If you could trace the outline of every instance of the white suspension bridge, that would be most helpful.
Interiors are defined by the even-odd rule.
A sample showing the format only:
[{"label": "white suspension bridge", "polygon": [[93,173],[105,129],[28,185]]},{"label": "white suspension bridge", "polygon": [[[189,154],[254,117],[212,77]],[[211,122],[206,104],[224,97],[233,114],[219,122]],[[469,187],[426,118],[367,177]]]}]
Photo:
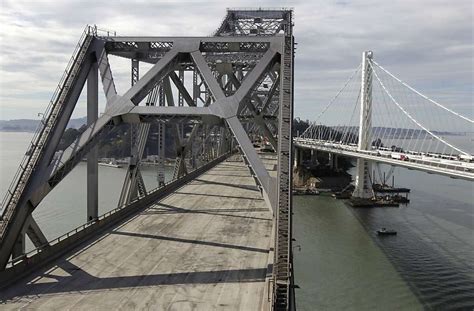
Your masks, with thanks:
[{"label": "white suspension bridge", "polygon": [[[354,196],[365,198],[372,196],[371,167],[373,163],[381,163],[467,180],[474,181],[474,167],[472,149],[473,120],[443,105],[419,92],[398,78],[376,62],[371,51],[365,51],[361,63],[334,98],[328,103],[317,117],[303,133],[294,139],[295,152],[295,166],[301,161],[301,148],[327,152],[331,154],[357,158],[357,169]],[[359,84],[356,77],[361,77]]]}]

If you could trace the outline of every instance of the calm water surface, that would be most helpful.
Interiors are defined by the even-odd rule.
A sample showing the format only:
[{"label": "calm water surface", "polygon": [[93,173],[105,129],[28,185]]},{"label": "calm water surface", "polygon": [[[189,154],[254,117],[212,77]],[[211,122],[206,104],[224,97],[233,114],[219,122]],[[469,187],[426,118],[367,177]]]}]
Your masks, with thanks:
[{"label": "calm water surface", "polygon": [[[295,219],[294,224],[296,241],[301,247],[301,252],[295,247],[295,270],[296,282],[301,288],[296,290],[298,307],[302,310],[414,310],[418,309],[439,310],[474,310],[474,183],[400,168],[396,168],[395,185],[411,188],[410,203],[407,207],[394,208],[354,209],[347,206],[341,201],[325,196],[314,197],[302,196],[294,198]],[[374,231],[382,227],[392,228],[398,231],[398,236],[378,237]]]},{"label": "calm water surface", "polygon": [[[86,219],[86,162],[81,162],[67,176],[40,204],[32,213],[48,239],[52,239],[73,229],[83,224]],[[0,191],[2,199],[7,190],[32,137],[32,133],[0,132],[0,174],[1,178]],[[103,214],[117,207],[118,200],[127,168],[115,168],[99,166],[99,214]],[[157,187],[156,170],[152,167],[142,167],[142,175],[148,190]],[[168,166],[165,175],[165,179],[170,180],[172,172],[172,168]]]},{"label": "calm water surface", "polygon": [[[326,196],[294,198],[294,226],[296,242],[301,248],[295,246],[295,267],[296,283],[301,287],[297,291],[297,305],[299,310],[454,310],[458,309],[474,310],[474,228],[473,183],[396,168],[396,185],[412,188],[411,202],[407,207],[376,209],[351,209],[342,202]],[[85,163],[81,163],[51,192],[34,212],[35,217],[47,236],[52,239],[84,223],[86,216],[85,196],[86,192],[86,178]],[[0,194],[5,193],[32,136],[30,133],[0,133]],[[109,199],[117,200],[126,170],[99,166],[99,212],[103,213],[116,207],[117,202]],[[149,188],[157,187],[156,174],[154,168],[145,168],[143,172],[145,182]],[[398,231],[398,236],[381,238],[373,232],[380,227],[392,228]],[[167,178],[171,177],[169,168]]]}]

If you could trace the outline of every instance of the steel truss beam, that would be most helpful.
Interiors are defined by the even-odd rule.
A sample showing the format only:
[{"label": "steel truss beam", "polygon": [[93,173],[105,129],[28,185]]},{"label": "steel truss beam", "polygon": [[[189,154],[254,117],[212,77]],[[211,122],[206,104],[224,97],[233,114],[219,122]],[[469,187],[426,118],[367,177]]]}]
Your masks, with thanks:
[{"label": "steel truss beam", "polygon": [[[292,261],[292,212],[291,189],[292,173],[291,169],[292,157],[292,141],[291,128],[293,112],[293,73],[294,46],[292,29],[293,23],[291,10],[237,10],[228,10],[227,16],[214,35],[221,37],[254,36],[276,36],[281,33],[285,36],[280,53],[280,59],[279,103],[277,109],[274,109],[273,114],[278,110],[279,118],[277,126],[278,130],[278,140],[277,144],[278,162],[277,191],[278,198],[275,213],[275,253],[273,271],[272,310],[295,310]],[[270,106],[272,96],[266,96],[270,99],[266,104],[265,111]],[[259,75],[254,69],[249,75]],[[261,66],[261,60],[255,67]],[[276,82],[273,76],[272,80]],[[240,109],[244,108],[243,104]]]},{"label": "steel truss beam", "polygon": [[[77,55],[68,73],[72,78],[61,91],[64,95],[59,103],[61,107],[48,114],[48,120],[54,120],[52,128],[48,122],[41,135],[45,137],[40,146],[35,146],[39,156],[28,168],[33,172],[15,193],[19,197],[9,203],[8,216],[2,219],[0,253],[0,268],[4,269],[18,241],[22,244],[22,232],[33,211],[47,194],[88,154],[93,168],[97,163],[95,152],[99,143],[120,124],[127,123],[137,126],[130,163],[119,205],[125,207],[150,196],[145,188],[140,175],[139,164],[147,139],[150,123],[158,123],[162,129],[161,156],[164,157],[164,124],[170,125],[175,137],[177,162],[174,177],[187,177],[186,156],[191,153],[191,166],[195,165],[195,142],[199,140],[202,150],[201,159],[205,162],[219,157],[230,150],[230,136],[234,139],[266,202],[274,216],[277,235],[275,248],[273,305],[275,309],[288,309],[291,303],[291,169],[291,124],[293,101],[293,55],[291,10],[275,11],[255,10],[242,15],[239,11],[231,11],[215,37],[101,37],[89,32],[81,41]],[[58,144],[88,76],[90,81],[90,116],[87,127],[70,146],[62,152],[56,152]],[[250,140],[245,123],[251,117],[272,144],[278,155],[278,178],[271,177]],[[133,59],[132,76],[133,85],[123,94],[118,96],[109,62],[110,55]],[[96,119],[96,92],[96,69],[99,73],[107,102],[106,111]],[[45,243],[36,224],[30,219],[27,226],[33,239]],[[151,68],[138,80],[138,61],[153,63]],[[192,90],[187,89],[186,72],[193,72]],[[272,83],[270,90],[259,87],[262,83]],[[87,215],[94,221],[98,214],[94,211]],[[177,94],[177,107],[173,98]]]},{"label": "steel truss beam", "polygon": [[13,181],[11,194],[7,194],[4,206],[0,227],[0,269],[5,267],[12,253],[14,245],[20,235],[21,231],[34,208],[30,201],[37,189],[41,186],[48,171],[49,164],[52,160],[62,135],[70,118],[83,86],[88,76],[91,65],[97,57],[89,57],[98,50],[101,52],[100,46],[94,45],[92,37],[84,33],[79,43],[64,77],[61,81],[60,85],[51,102],[50,108],[42,121],[44,126],[36,134],[21,168],[18,179]]},{"label": "steel truss beam", "polygon": [[[130,131],[131,147],[132,148],[128,166],[118,203],[119,207],[130,203],[130,202],[138,197],[138,195],[142,196],[146,195],[146,188],[139,168],[147,140],[150,126],[149,124],[130,124],[129,131]],[[139,61],[135,59],[132,59],[131,74],[131,86],[135,85],[139,79]],[[156,96],[152,101],[148,100],[146,105],[154,105],[156,100]]]}]

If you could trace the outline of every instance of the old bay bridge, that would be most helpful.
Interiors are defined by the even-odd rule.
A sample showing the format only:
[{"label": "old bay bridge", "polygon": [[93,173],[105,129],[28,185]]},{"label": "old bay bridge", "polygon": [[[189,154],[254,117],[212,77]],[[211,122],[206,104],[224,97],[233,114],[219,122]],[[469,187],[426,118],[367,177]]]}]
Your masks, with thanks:
[{"label": "old bay bridge", "polygon": [[[80,308],[143,308],[208,309],[213,308],[290,310],[295,308],[292,251],[292,213],[291,190],[293,155],[297,163],[300,148],[357,158],[356,196],[370,196],[370,175],[372,163],[385,163],[470,180],[474,179],[470,153],[451,143],[430,125],[426,126],[392,94],[382,72],[439,109],[471,126],[473,121],[418,93],[375,62],[371,52],[364,52],[362,64],[350,80],[360,73],[361,78],[357,96],[350,101],[351,119],[337,124],[324,126],[316,120],[301,136],[292,139],[294,48],[292,10],[230,10],[212,37],[123,37],[101,32],[95,27],[86,27],[38,129],[3,202],[0,229],[0,275],[5,307]],[[35,209],[83,158],[87,158],[87,208],[85,224],[53,240],[48,240],[32,215]],[[98,209],[98,144],[124,123],[130,126],[133,147],[122,189],[117,195],[118,207],[102,216]],[[152,123],[158,126],[159,188],[147,189],[139,168]],[[87,92],[87,127],[69,147],[59,152],[58,145],[85,85]],[[131,59],[131,87],[120,96],[116,90],[109,55]],[[176,158],[172,181],[164,180],[165,136],[172,134]],[[264,137],[275,153],[261,153],[254,147],[255,136]],[[402,117],[390,127],[376,127],[385,115],[393,115],[392,109]],[[99,83],[107,101],[105,111],[99,116]],[[151,68],[140,77],[139,63],[151,64]],[[26,253],[26,236],[33,242],[34,250]],[[323,116],[344,92],[345,87],[324,111]],[[374,95],[377,84],[383,97],[379,102]],[[377,118],[377,104],[387,110]]]}]

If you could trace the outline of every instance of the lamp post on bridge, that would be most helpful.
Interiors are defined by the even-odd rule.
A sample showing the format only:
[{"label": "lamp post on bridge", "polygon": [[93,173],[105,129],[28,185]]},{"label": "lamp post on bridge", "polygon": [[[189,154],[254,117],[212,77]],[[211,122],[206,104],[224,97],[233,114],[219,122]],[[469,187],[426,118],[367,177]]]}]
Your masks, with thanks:
[{"label": "lamp post on bridge", "polygon": [[[373,57],[373,51],[364,51],[362,55],[361,93],[360,100],[360,113],[358,143],[358,151],[370,150],[371,146],[371,140],[370,142],[372,124],[371,120],[372,114],[372,67],[370,66],[370,62]],[[353,194],[354,197],[365,198],[373,197],[373,191],[370,178],[371,166],[371,162],[360,158],[357,158],[357,171],[355,184],[355,188]]]}]

